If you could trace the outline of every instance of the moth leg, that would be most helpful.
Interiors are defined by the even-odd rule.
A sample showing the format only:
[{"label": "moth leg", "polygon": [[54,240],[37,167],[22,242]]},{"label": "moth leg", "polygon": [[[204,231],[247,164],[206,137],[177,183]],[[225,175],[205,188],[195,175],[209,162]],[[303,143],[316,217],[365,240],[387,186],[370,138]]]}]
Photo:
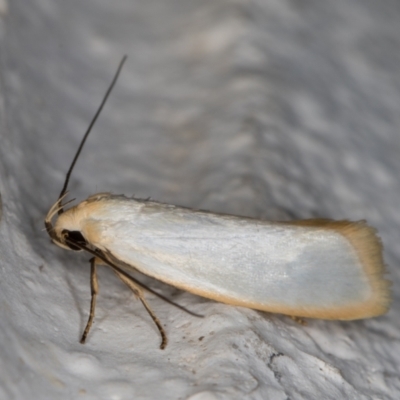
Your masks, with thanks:
[{"label": "moth leg", "polygon": [[97,270],[96,263],[101,263],[101,260],[99,260],[95,257],[90,259],[91,269],[90,279],[91,293],[91,297],[90,312],[88,320],[84,331],[81,338],[80,343],[84,344],[86,340],[88,334],[92,326],[95,314],[95,309],[97,296],[99,289],[97,275]]},{"label": "moth leg", "polygon": [[165,332],[159,320],[145,299],[144,294],[141,288],[126,276],[121,273],[115,269],[112,269],[115,273],[133,292],[140,300],[147,311],[153,320],[159,331],[161,336],[161,342],[160,349],[164,349],[167,344],[167,337]]}]

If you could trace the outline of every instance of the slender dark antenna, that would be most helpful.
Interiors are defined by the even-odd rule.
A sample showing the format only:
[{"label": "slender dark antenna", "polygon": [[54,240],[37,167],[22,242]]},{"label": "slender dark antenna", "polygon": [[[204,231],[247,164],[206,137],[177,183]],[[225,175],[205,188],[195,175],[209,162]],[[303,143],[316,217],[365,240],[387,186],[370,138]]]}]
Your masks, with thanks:
[{"label": "slender dark antenna", "polygon": [[[80,154],[82,149],[91,130],[103,108],[117,80],[121,70],[128,56],[124,55],[119,64],[118,68],[110,85],[106,92],[100,105],[97,111],[89,125],[89,126],[81,142],[72,162],[66,175],[64,185],[60,193],[58,200],[60,203],[60,200],[66,193],[72,171]],[[61,207],[57,214],[61,215],[64,211]]]}]

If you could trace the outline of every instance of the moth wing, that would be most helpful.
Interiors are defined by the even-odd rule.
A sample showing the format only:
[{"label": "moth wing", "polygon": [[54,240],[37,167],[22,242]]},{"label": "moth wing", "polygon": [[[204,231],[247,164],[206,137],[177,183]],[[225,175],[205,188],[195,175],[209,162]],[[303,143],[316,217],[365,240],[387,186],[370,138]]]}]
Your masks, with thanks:
[{"label": "moth wing", "polygon": [[116,259],[147,275],[184,290],[222,302],[273,312],[299,316],[332,319],[357,319],[381,314],[387,311],[390,296],[389,283],[383,277],[384,270],[380,242],[373,229],[362,222],[315,220],[299,221],[292,223],[264,221],[192,210],[153,202],[140,202],[126,198],[107,204],[108,210],[103,209],[87,224],[94,237],[99,237],[98,242],[90,241],[97,247],[108,252]]}]

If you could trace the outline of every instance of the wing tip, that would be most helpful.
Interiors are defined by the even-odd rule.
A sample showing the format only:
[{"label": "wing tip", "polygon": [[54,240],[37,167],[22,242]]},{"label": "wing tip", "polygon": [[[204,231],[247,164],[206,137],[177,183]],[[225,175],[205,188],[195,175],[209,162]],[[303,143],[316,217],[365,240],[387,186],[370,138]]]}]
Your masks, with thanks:
[{"label": "wing tip", "polygon": [[351,221],[345,220],[337,221],[326,219],[309,219],[311,220],[296,221],[298,225],[318,227],[322,229],[332,229],[344,236],[349,242],[357,254],[369,283],[370,283],[372,295],[365,301],[356,306],[349,307],[348,311],[343,310],[343,314],[341,318],[333,317],[329,317],[330,311],[327,309],[327,315],[322,318],[333,319],[358,319],[374,317],[384,314],[389,310],[392,296],[391,291],[392,282],[384,277],[387,271],[382,255],[383,249],[382,241],[378,235],[376,229],[368,225],[365,220],[357,221]]}]

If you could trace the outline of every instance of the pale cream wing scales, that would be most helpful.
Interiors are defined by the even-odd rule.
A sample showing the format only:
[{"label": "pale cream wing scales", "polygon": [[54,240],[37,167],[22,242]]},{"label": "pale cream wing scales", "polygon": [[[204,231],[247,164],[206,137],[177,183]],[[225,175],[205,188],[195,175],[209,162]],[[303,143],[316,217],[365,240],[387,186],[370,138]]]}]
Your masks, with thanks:
[{"label": "pale cream wing scales", "polygon": [[277,223],[197,211],[158,203],[139,201],[119,196],[106,196],[85,202],[90,209],[85,220],[81,222],[81,231],[87,240],[100,249],[109,251],[117,259],[148,275],[185,290],[220,301],[268,311],[308,317],[336,319],[353,319],[379,315],[387,310],[389,299],[388,282],[383,279],[383,268],[380,243],[373,230],[363,223],[316,221],[301,221],[293,223]]}]

